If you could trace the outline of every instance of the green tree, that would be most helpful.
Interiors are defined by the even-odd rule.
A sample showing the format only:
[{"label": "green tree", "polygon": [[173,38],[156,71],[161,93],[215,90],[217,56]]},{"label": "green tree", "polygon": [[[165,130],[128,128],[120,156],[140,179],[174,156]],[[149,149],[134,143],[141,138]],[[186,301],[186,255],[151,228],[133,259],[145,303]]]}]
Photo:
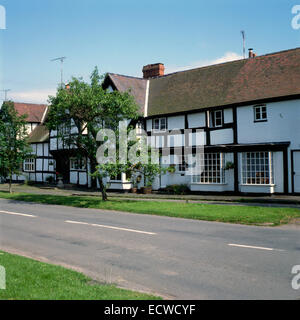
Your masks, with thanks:
[{"label": "green tree", "polygon": [[[78,157],[88,157],[90,165],[90,170],[92,174],[92,186],[96,187],[96,180],[98,180],[103,200],[107,200],[106,186],[104,180],[104,178],[111,174],[116,174],[125,167],[117,163],[113,164],[101,165],[101,173],[99,173],[99,168],[96,155],[101,142],[97,141],[97,135],[99,130],[104,127],[112,129],[118,138],[118,133],[119,123],[127,119],[136,119],[139,117],[138,106],[129,92],[118,92],[120,91],[109,92],[102,87],[104,76],[100,76],[97,68],[95,68],[90,78],[90,83],[85,82],[80,78],[73,77],[67,88],[58,88],[56,96],[49,96],[50,110],[47,123],[50,130],[58,130],[59,137],[63,140],[64,144],[72,148],[76,151]],[[76,134],[66,134],[65,126],[69,126],[69,131]]]},{"label": "green tree", "polygon": [[26,115],[20,117],[14,107],[14,102],[4,102],[0,111],[0,175],[4,178],[9,180],[9,192],[12,193],[12,177],[15,173],[17,176],[22,170],[23,161],[30,156],[32,150],[27,140],[28,135],[26,127]]}]

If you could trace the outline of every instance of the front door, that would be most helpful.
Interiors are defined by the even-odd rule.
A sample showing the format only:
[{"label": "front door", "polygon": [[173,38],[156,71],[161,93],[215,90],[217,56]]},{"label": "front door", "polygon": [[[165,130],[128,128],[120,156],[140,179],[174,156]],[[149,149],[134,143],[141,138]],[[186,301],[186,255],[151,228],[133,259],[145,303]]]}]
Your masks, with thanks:
[{"label": "front door", "polygon": [[67,155],[58,155],[56,158],[56,172],[63,176],[63,181],[66,185],[67,184],[70,182],[70,163],[69,156]]},{"label": "front door", "polygon": [[300,193],[300,150],[296,150],[298,151],[292,151],[293,155],[293,184],[294,188],[293,192],[298,193]]}]

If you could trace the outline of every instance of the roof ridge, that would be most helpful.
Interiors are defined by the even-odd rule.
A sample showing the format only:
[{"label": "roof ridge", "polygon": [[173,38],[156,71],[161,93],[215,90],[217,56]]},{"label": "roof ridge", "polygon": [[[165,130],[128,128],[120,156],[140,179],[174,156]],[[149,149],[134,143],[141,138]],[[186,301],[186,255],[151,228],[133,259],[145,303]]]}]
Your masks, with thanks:
[{"label": "roof ridge", "polygon": [[108,73],[108,75],[112,75],[121,76],[123,77],[136,79],[141,80],[148,80],[140,77],[138,77],[132,76],[120,74],[114,73]]},{"label": "roof ridge", "polygon": [[19,102],[15,102],[13,101],[14,104],[30,105],[37,106],[46,106],[47,108],[48,104],[43,104],[33,103]]},{"label": "roof ridge", "polygon": [[[193,68],[185,70],[177,71],[170,73],[166,74],[162,76],[150,78],[150,80],[153,79],[157,79],[180,73],[192,71],[202,69],[210,68],[227,64],[240,62],[245,61],[245,62],[249,60],[249,58],[244,58],[246,59],[240,59],[218,63],[217,63],[210,65],[198,67]],[[258,56],[257,56],[253,59],[259,59],[270,56],[298,50],[300,50],[300,47],[295,47],[297,48],[283,50]],[[139,77],[132,76],[115,73],[110,73],[110,72],[107,74],[112,75],[121,76],[123,77],[136,79],[143,80],[148,80],[143,78]]]},{"label": "roof ridge", "polygon": [[[186,72],[202,69],[210,68],[232,63],[236,63],[244,61],[246,62],[250,60],[250,58],[244,58],[246,59],[241,59],[224,62],[220,63],[216,63],[211,65],[203,66],[185,70],[177,71],[167,74],[166,74],[163,76],[158,77],[156,78],[161,78],[176,74]],[[251,59],[260,59],[265,57],[272,56],[279,54],[281,54],[287,52],[295,51],[300,49],[300,47],[298,47],[296,48],[283,50],[281,51],[270,53],[258,56],[257,57]]]}]

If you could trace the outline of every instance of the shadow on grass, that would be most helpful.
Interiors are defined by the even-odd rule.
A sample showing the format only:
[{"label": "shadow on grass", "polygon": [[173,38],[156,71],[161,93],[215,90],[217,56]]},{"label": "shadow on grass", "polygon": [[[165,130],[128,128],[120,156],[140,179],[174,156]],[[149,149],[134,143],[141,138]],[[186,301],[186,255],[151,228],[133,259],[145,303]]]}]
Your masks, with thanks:
[{"label": "shadow on grass", "polygon": [[269,224],[273,226],[289,223],[293,219],[300,217],[300,210],[293,208],[259,207],[255,206],[234,206],[210,204],[169,202],[129,200],[112,198],[107,201],[103,201],[101,197],[73,196],[49,195],[31,194],[21,193],[11,194],[0,191],[0,197],[12,201],[22,201],[34,203],[53,205],[61,205],[80,208],[86,208],[117,211],[165,216],[180,218],[222,222],[255,225]]},{"label": "shadow on grass", "polygon": [[89,198],[79,197],[61,196],[57,195],[47,195],[25,194],[13,194],[5,193],[9,195],[9,200],[30,202],[43,204],[54,205],[61,205],[77,207],[82,208],[86,208],[99,207],[100,203],[104,203],[100,197],[98,198],[93,197]]}]

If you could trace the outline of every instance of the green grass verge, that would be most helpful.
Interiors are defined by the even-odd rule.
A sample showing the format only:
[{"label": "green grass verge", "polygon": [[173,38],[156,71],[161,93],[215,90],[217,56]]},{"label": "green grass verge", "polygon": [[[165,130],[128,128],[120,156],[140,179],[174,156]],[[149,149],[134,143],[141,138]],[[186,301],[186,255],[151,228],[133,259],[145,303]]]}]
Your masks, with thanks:
[{"label": "green grass verge", "polygon": [[63,205],[84,208],[92,208],[110,210],[122,211],[135,213],[157,215],[181,218],[196,219],[201,220],[256,225],[266,224],[276,226],[288,223],[295,219],[300,218],[300,210],[296,208],[263,207],[245,206],[223,205],[200,204],[198,203],[174,202],[152,201],[139,201],[119,199],[112,198],[108,201],[104,202],[99,197],[77,196],[64,196],[21,193],[10,194],[6,192],[0,192],[0,198],[22,201],[33,202],[44,204]]},{"label": "green grass verge", "polygon": [[107,285],[93,284],[90,278],[80,273],[59,266],[55,266],[19,256],[6,253],[1,251],[0,254],[0,265],[6,269],[6,290],[0,290],[0,299],[3,300],[155,300],[160,298],[145,294],[122,289],[116,287],[112,285]]}]

